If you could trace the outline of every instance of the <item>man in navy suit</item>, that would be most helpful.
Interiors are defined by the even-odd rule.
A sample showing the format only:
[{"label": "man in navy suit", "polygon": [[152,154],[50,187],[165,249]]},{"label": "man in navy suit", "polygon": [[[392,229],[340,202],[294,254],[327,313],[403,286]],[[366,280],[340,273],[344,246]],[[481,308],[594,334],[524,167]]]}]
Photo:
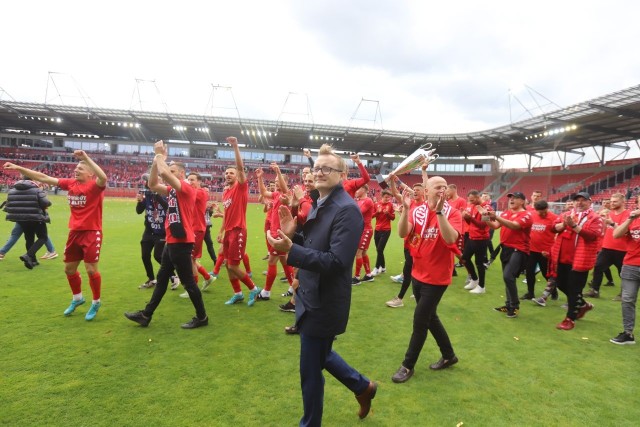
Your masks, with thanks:
[{"label": "man in navy suit", "polygon": [[367,416],[377,389],[377,383],[369,380],[345,362],[332,348],[335,336],[345,332],[349,314],[351,298],[351,271],[358,244],[364,227],[362,215],[356,203],[343,188],[342,182],[347,176],[346,162],[332,151],[331,145],[322,145],[312,171],[320,197],[315,201],[301,232],[296,233],[296,223],[287,209],[280,209],[281,227],[278,238],[272,238],[267,232],[267,239],[276,250],[288,253],[287,264],[299,268],[299,285],[296,296],[296,324],[300,333],[300,373],[304,413],[299,426],[320,426],[322,419],[324,388],[323,368],[325,369],[354,393],[360,407],[358,415],[361,419]]}]

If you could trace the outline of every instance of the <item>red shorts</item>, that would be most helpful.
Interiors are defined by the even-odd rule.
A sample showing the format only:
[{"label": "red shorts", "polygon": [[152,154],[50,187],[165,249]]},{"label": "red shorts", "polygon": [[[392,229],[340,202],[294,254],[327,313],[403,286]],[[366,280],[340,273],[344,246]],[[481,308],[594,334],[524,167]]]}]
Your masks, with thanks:
[{"label": "red shorts", "polygon": [[286,252],[280,252],[276,250],[268,243],[267,242],[267,246],[269,255],[279,256],[283,256],[287,254]]},{"label": "red shorts", "polygon": [[98,263],[102,244],[103,234],[101,230],[82,230],[78,231],[70,230],[64,252],[64,262],[72,262],[83,261],[86,263]]},{"label": "red shorts", "polygon": [[247,230],[242,228],[235,228],[225,232],[223,240],[223,250],[226,260],[229,265],[239,265],[244,256],[246,248]]},{"label": "red shorts", "polygon": [[192,252],[192,258],[195,259],[200,259],[202,255],[202,247],[205,234],[205,231],[196,231],[194,232],[195,236],[195,240],[194,245]]},{"label": "red shorts", "polygon": [[365,251],[367,250],[370,244],[372,236],[373,236],[373,230],[371,229],[365,229],[362,234],[361,237],[358,248]]}]

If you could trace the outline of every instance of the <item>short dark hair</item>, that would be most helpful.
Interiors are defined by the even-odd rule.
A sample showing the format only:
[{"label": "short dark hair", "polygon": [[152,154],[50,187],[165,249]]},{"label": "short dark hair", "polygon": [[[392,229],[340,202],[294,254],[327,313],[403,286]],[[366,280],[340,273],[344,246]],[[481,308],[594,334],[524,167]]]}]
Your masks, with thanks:
[{"label": "short dark hair", "polygon": [[191,172],[186,176],[195,176],[197,181],[202,181],[202,177],[199,173],[195,172]]},{"label": "short dark hair", "polygon": [[543,200],[539,200],[534,203],[534,209],[537,210],[543,210],[548,209],[549,206],[547,201]]}]

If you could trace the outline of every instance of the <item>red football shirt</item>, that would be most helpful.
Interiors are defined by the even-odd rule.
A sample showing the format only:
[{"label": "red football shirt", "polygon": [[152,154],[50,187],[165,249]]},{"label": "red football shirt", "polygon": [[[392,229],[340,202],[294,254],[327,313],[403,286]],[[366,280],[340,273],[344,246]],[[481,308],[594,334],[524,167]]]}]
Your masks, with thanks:
[{"label": "red football shirt", "polygon": [[626,250],[627,252],[623,260],[623,265],[640,266],[640,219],[637,218],[631,222],[628,233],[622,238],[615,240],[620,240],[626,242]]},{"label": "red football shirt", "polygon": [[395,213],[393,205],[391,202],[387,203],[379,202],[374,205],[374,217],[376,221],[375,231],[387,231],[391,230],[391,221],[395,219]]},{"label": "red football shirt", "polygon": [[368,197],[365,197],[356,201],[358,205],[362,214],[364,222],[364,230],[372,230],[372,219],[374,212],[374,205],[372,199]]},{"label": "red football shirt", "polygon": [[482,221],[482,216],[478,209],[478,205],[470,204],[466,210],[470,213],[471,217],[468,222],[465,219],[464,221],[468,226],[469,235],[469,239],[474,240],[488,240],[490,236],[490,228],[486,222]]},{"label": "red football shirt", "polygon": [[361,178],[347,180],[343,181],[343,188],[351,197],[355,197],[355,192],[361,187],[366,184],[370,181],[370,177],[366,169],[363,164],[357,164],[361,175]]},{"label": "red football shirt", "polygon": [[624,222],[628,218],[630,214],[629,210],[625,209],[620,214],[616,214],[613,210],[609,212],[609,218],[616,224],[615,226],[609,225],[605,225],[605,231],[604,237],[602,241],[602,248],[610,249],[614,250],[623,251],[623,252],[627,250],[626,242],[622,239],[613,239],[613,231],[616,226]]},{"label": "red football shirt", "polygon": [[193,220],[193,225],[194,231],[206,231],[206,221],[205,216],[207,203],[208,199],[208,195],[207,191],[202,188],[198,189],[196,193],[195,208],[195,214]]},{"label": "red football shirt", "polygon": [[[438,220],[434,210],[430,210],[427,205],[428,214],[426,216],[424,228],[421,224],[414,225],[413,214],[408,218],[413,230],[408,236],[413,236],[413,241],[410,245],[417,244],[417,251],[412,251],[413,257],[412,277],[421,282],[433,285],[447,285],[451,284],[454,261],[454,253],[452,249],[456,247],[456,243],[449,245],[443,240],[440,232]],[[448,216],[448,220],[455,230],[460,234],[462,233],[462,217],[460,211],[456,209],[451,209]],[[417,235],[417,233],[422,233],[422,239]]]},{"label": "red football shirt", "polygon": [[102,214],[104,194],[105,187],[99,187],[94,179],[83,183],[79,182],[75,178],[71,179],[64,178],[58,180],[58,187],[64,190],[68,191],[67,197],[71,213],[68,225],[70,230],[102,230]]},{"label": "red football shirt", "polygon": [[229,188],[224,190],[222,198],[225,210],[224,217],[224,230],[229,231],[235,228],[239,228],[246,229],[246,214],[248,202],[248,180],[243,183],[237,182]]},{"label": "red football shirt", "polygon": [[[169,206],[165,223],[166,241],[167,244],[180,243],[195,243],[195,235],[193,226],[194,222],[196,195],[196,191],[187,180],[183,180],[179,191],[175,188],[175,197],[172,191],[172,187],[167,186],[169,193],[167,200]],[[184,238],[176,238],[171,234],[170,224],[175,221],[171,213],[172,208],[176,203],[176,197],[179,208],[180,216],[180,221],[184,228],[186,235]]]},{"label": "red football shirt", "polygon": [[501,213],[501,217],[510,221],[520,223],[521,228],[517,230],[512,230],[502,225],[501,228],[500,240],[503,245],[519,250],[528,254],[530,250],[530,243],[531,213],[526,210],[515,212],[509,209]]},{"label": "red football shirt", "polygon": [[530,251],[539,253],[546,252],[551,252],[551,248],[555,240],[556,234],[553,228],[557,217],[553,212],[548,211],[545,218],[540,217],[537,211],[534,210],[531,214],[532,224],[530,234]]},{"label": "red football shirt", "polygon": [[272,194],[272,206],[270,210],[270,233],[272,237],[276,238],[278,235],[278,230],[280,227],[279,208],[282,204],[280,199],[281,193],[275,190]]}]

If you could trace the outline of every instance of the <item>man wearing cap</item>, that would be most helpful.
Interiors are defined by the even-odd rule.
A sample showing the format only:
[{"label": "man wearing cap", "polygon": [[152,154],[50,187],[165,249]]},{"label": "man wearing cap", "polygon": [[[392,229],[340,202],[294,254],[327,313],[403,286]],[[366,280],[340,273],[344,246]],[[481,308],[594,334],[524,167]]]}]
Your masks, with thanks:
[{"label": "man wearing cap", "polygon": [[558,288],[567,295],[568,305],[565,319],[555,327],[562,330],[572,330],[575,326],[575,321],[583,317],[594,306],[584,300],[582,292],[587,280],[588,272],[595,266],[598,241],[603,229],[603,219],[591,209],[591,198],[588,192],[581,192],[573,195],[574,207],[557,218],[554,228],[558,235],[552,248],[550,263],[556,266]]},{"label": "man wearing cap", "polygon": [[508,318],[516,318],[519,311],[519,300],[516,283],[516,279],[524,269],[528,258],[530,241],[529,236],[531,225],[531,214],[525,209],[526,197],[520,192],[506,194],[509,199],[508,208],[498,216],[492,211],[488,212],[489,219],[488,223],[493,229],[501,228],[500,239],[502,250],[500,256],[503,269],[503,279],[505,283],[506,293],[505,305],[494,309],[497,311],[505,313]]},{"label": "man wearing cap", "polygon": [[625,222],[631,212],[625,208],[625,201],[624,194],[620,193],[611,194],[610,201],[610,208],[607,215],[603,216],[603,221],[605,229],[604,236],[601,249],[597,256],[593,274],[593,278],[590,290],[583,296],[594,298],[598,298],[604,273],[613,265],[617,268],[619,275],[622,268],[623,260],[626,254],[627,248],[627,243],[625,239],[615,239],[613,236],[613,230],[619,225]]}]

